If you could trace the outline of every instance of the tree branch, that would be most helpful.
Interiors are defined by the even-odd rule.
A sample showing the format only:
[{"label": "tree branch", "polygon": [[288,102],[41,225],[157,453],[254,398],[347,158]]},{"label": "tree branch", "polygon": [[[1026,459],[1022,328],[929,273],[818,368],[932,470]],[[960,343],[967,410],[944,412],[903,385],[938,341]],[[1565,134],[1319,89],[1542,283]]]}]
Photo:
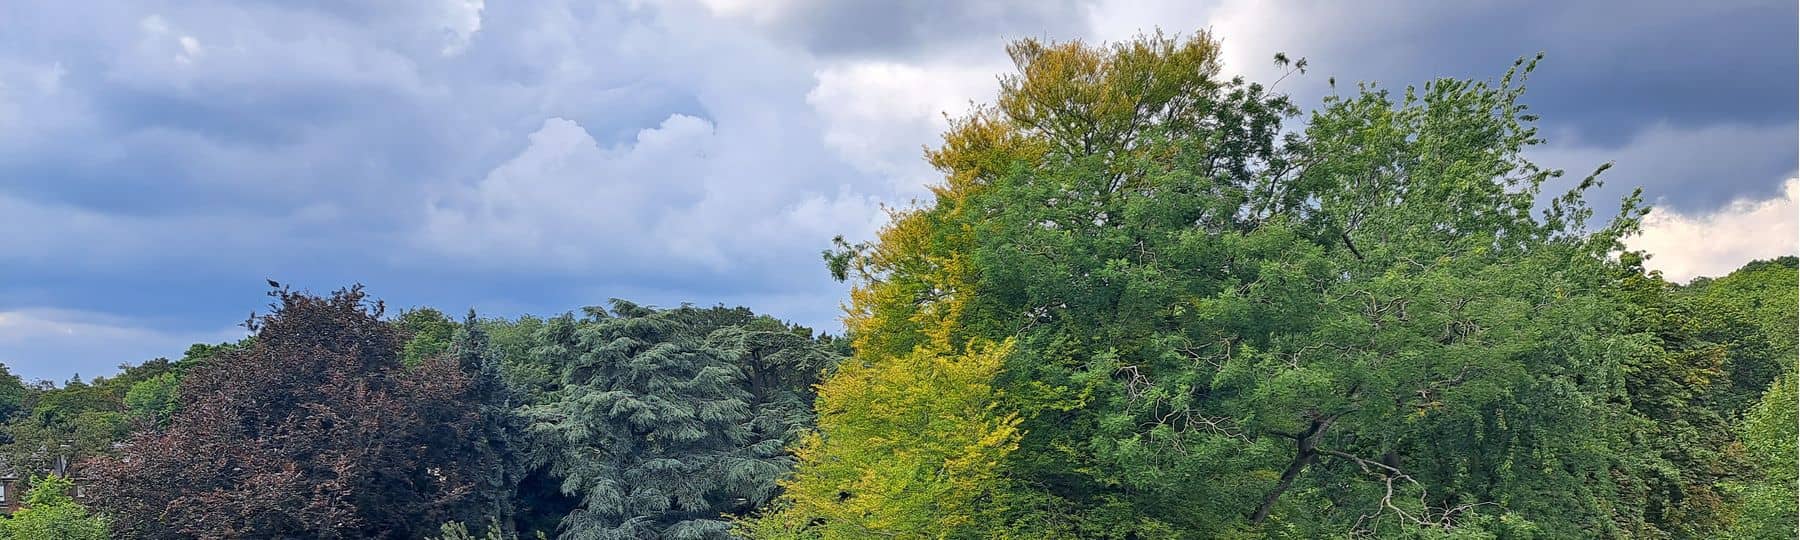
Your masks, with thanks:
[{"label": "tree branch", "polygon": [[1341,232],[1340,237],[1353,256],[1359,261],[1366,260],[1362,254],[1354,244],[1351,239],[1348,232]]}]

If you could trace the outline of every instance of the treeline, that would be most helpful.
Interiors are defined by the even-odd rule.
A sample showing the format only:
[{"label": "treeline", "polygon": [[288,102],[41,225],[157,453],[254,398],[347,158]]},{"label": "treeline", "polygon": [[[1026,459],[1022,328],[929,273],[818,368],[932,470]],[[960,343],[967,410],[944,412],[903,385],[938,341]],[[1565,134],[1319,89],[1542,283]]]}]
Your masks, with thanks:
[{"label": "treeline", "polygon": [[1634,195],[1603,220],[1583,201],[1601,171],[1568,182],[1524,158],[1540,139],[1522,96],[1535,60],[1522,61],[1495,82],[1439,80],[1395,94],[1369,85],[1329,98],[1295,127],[1300,108],[1262,84],[1220,76],[1217,42],[1157,35],[1112,45],[1018,41],[996,102],[957,120],[928,159],[946,176],[929,201],[897,213],[875,241],[826,251],[829,273],[854,283],[842,339],[737,308],[653,308],[622,301],[552,318],[486,319],[419,309],[392,315],[356,287],[321,297],[279,288],[251,338],[129,368],[114,377],[54,386],[0,381],[5,457],[20,471],[49,470],[59,455],[74,455],[92,514],[62,499],[4,524],[63,520],[124,538],[822,538],[1794,538],[1796,517],[1796,258],[1754,262],[1725,277],[1670,284],[1622,245],[1646,211]]},{"label": "treeline", "polygon": [[324,297],[279,289],[269,313],[251,321],[256,334],[237,344],[194,347],[182,360],[146,362],[112,378],[28,388],[18,385],[20,410],[6,426],[8,456],[49,456],[40,467],[18,459],[20,469],[46,471],[60,458],[74,459],[84,498],[120,538],[425,538],[445,526],[505,537],[542,533],[572,538],[722,537],[731,526],[725,516],[745,514],[772,498],[794,460],[785,448],[812,426],[812,385],[844,352],[844,342],[740,308],[650,308],[622,301],[552,318],[451,320],[436,310],[420,309],[385,318],[385,307],[352,287]]},{"label": "treeline", "polygon": [[1753,265],[1730,277],[1685,288],[1664,282],[1621,244],[1646,212],[1633,194],[1610,219],[1596,220],[1583,198],[1605,167],[1552,192],[1562,173],[1537,167],[1525,155],[1541,139],[1521,97],[1536,60],[1522,60],[1495,82],[1440,79],[1396,94],[1371,86],[1327,97],[1300,128],[1282,128],[1296,107],[1261,84],[1220,77],[1215,41],[1154,36],[1108,46],[1020,41],[1008,49],[1019,70],[1002,78],[997,101],[958,120],[928,158],[946,176],[930,204],[898,213],[872,244],[841,244],[826,256],[833,272],[856,283],[847,320],[855,354],[820,386],[818,431],[797,449],[802,461],[778,502],[747,527],[762,538],[1323,538],[1788,538],[1794,532],[1794,258]]}]

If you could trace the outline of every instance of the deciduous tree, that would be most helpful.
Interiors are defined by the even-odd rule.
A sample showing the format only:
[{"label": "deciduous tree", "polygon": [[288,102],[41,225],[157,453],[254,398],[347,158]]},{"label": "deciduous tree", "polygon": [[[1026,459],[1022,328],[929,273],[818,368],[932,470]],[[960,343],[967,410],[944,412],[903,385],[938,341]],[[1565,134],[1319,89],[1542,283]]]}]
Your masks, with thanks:
[{"label": "deciduous tree", "polygon": [[[1205,35],[1182,40],[1158,34],[1107,46],[1022,40],[1009,48],[1018,71],[1003,78],[996,102],[956,121],[929,159],[946,175],[928,206],[898,212],[877,242],[826,253],[833,274],[857,279],[849,320],[856,357],[822,385],[820,436],[809,444],[783,507],[756,525],[801,536],[853,538],[880,531],[918,537],[1204,538],[1246,533],[1284,536],[1510,534],[1586,537],[1626,534],[1614,474],[1633,462],[1620,351],[1631,338],[1608,291],[1619,268],[1610,258],[1643,210],[1629,199],[1615,218],[1592,230],[1582,193],[1599,181],[1589,175],[1558,196],[1541,196],[1560,172],[1540,169],[1523,155],[1539,138],[1521,96],[1534,61],[1522,61],[1497,81],[1438,80],[1397,94],[1371,86],[1328,98],[1302,129],[1280,135],[1296,108],[1269,87],[1219,75],[1218,44]],[[1004,419],[1005,452],[983,454],[982,482],[966,483],[954,451],[923,455],[916,467],[844,466],[871,449],[943,448],[945,434],[932,423],[983,419]],[[936,403],[889,396],[937,372],[923,357],[974,364],[988,343],[1012,343],[998,369],[943,399],[987,402],[945,412]],[[880,505],[930,493],[942,501],[978,501],[979,515],[931,505]],[[853,415],[824,407],[872,402],[871,411]],[[996,424],[979,421],[958,431],[968,437]],[[1289,70],[1304,70],[1304,61],[1277,57]]]},{"label": "deciduous tree", "polygon": [[475,481],[487,478],[493,449],[475,438],[481,416],[470,404],[471,377],[450,357],[427,358],[411,369],[401,363],[406,334],[381,318],[382,306],[355,287],[322,297],[278,289],[271,314],[254,319],[255,341],[245,348],[228,351],[185,375],[180,390],[182,405],[165,430],[142,433],[132,438],[116,458],[101,459],[87,470],[93,481],[94,498],[115,521],[119,533],[135,538],[419,538],[474,502]]},{"label": "deciduous tree", "polygon": [[26,496],[21,509],[13,515],[0,519],[0,539],[9,540],[107,540],[111,538],[110,523],[105,517],[91,514],[86,508],[75,502],[70,493],[74,488],[73,482],[65,477],[51,476],[31,483],[35,485]]}]

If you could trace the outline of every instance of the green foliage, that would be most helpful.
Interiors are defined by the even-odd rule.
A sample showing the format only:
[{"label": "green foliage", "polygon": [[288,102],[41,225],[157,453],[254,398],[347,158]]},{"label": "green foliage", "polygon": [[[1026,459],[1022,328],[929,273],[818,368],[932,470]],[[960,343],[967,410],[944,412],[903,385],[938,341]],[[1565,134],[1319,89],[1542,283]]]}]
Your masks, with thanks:
[{"label": "green foliage", "polygon": [[9,418],[21,410],[24,406],[28,390],[19,377],[11,372],[8,367],[0,364],[0,419]]},{"label": "green foliage", "polygon": [[124,396],[124,402],[132,418],[154,426],[163,426],[179,406],[178,396],[179,380],[174,372],[160,374],[133,384]]},{"label": "green foliage", "polygon": [[470,404],[481,404],[481,379],[447,356],[427,358],[412,367],[403,364],[405,333],[381,317],[381,304],[368,301],[358,286],[323,297],[281,289],[273,291],[275,311],[251,321],[257,337],[246,347],[230,350],[181,376],[183,404],[164,429],[139,431],[111,455],[92,460],[79,473],[91,481],[91,500],[111,518],[121,534],[133,538],[331,538],[420,537],[447,520],[493,511],[487,492],[510,492],[510,486],[490,486],[503,449],[484,436],[481,414],[472,414]]},{"label": "green foliage", "polygon": [[[58,461],[78,464],[92,457],[105,455],[133,429],[156,427],[179,407],[179,397],[176,393],[181,375],[209,361],[214,356],[246,346],[250,339],[239,342],[213,345],[195,344],[179,360],[156,359],[133,366],[121,366],[122,372],[112,377],[100,377],[84,383],[78,376],[59,387],[44,381],[25,389],[16,414],[2,416],[0,458],[25,474],[50,472]],[[5,396],[6,378],[0,375],[0,396]]]},{"label": "green foliage", "polygon": [[1638,437],[1633,441],[1645,454],[1628,464],[1633,478],[1621,501],[1643,510],[1630,530],[1637,537],[1713,537],[1729,526],[1734,514],[1734,501],[1725,484],[1751,467],[1733,425],[1773,380],[1781,365],[1769,338],[1740,306],[1668,284],[1653,274],[1644,274],[1634,253],[1622,258],[1626,268],[1616,292],[1625,303],[1626,331],[1636,332],[1622,349],[1626,389]]},{"label": "green foliage", "polygon": [[[198,367],[209,363],[212,359],[233,351],[244,349],[252,345],[254,340],[254,336],[248,336],[235,343],[208,344],[200,343],[193,344],[186,350],[181,358],[167,367],[178,376]],[[146,372],[145,376],[152,375]]]},{"label": "green foliage", "polygon": [[1800,435],[1796,430],[1796,418],[1800,418],[1800,410],[1797,406],[1795,375],[1789,373],[1782,376],[1748,414],[1742,428],[1742,437],[1755,470],[1761,477],[1733,485],[1742,500],[1742,514],[1730,532],[1732,538],[1759,539],[1787,539],[1796,537],[1796,514],[1800,509],[1796,491],[1796,464],[1800,462],[1795,447]]},{"label": "green foliage", "polygon": [[1797,314],[1796,258],[1791,256],[1773,260],[1753,262],[1725,277],[1697,282],[1686,288],[1689,293],[1706,301],[1735,308],[1758,327],[1768,339],[1771,358],[1781,374],[1746,413],[1738,430],[1750,474],[1741,474],[1726,487],[1741,500],[1739,515],[1729,532],[1732,538],[1784,539],[1795,537],[1797,516],[1800,506],[1796,491],[1796,465],[1800,460],[1796,453],[1796,418],[1800,418],[1796,403],[1796,375],[1795,371]]},{"label": "green foliage", "polygon": [[[947,175],[930,206],[899,212],[873,245],[840,244],[825,256],[831,274],[857,280],[849,316],[856,357],[822,385],[820,435],[801,448],[802,464],[781,503],[743,530],[766,537],[964,537],[1199,538],[1228,536],[1327,537],[1705,537],[1729,524],[1733,501],[1717,487],[1742,460],[1731,425],[1778,371],[1768,338],[1752,319],[1774,320],[1793,311],[1692,297],[1614,256],[1645,210],[1632,197],[1597,230],[1581,195],[1600,181],[1592,174],[1557,195],[1544,192],[1563,173],[1540,168],[1523,157],[1540,139],[1521,97],[1534,61],[1521,61],[1496,82],[1439,80],[1397,94],[1372,86],[1328,99],[1300,131],[1280,136],[1293,106],[1258,84],[1217,78],[1216,45],[1204,36],[1179,41],[1159,34],[1102,47],[1022,41],[1009,48],[1017,66],[995,103],[956,122],[929,159]],[[921,359],[961,357],[1003,340],[1014,347],[995,372],[962,382],[962,392],[921,385],[920,374],[942,372]],[[1004,440],[978,473],[954,472],[961,439],[904,419],[974,422],[949,431]],[[920,448],[919,462],[872,463],[871,454]],[[893,396],[923,388],[941,395],[926,402]]]},{"label": "green foliage", "polygon": [[540,332],[537,354],[562,368],[561,386],[547,402],[524,409],[550,474],[561,479],[561,491],[579,498],[579,506],[561,519],[562,535],[573,538],[727,538],[730,526],[723,515],[747,512],[770,498],[793,461],[782,448],[810,422],[806,399],[795,398],[812,384],[812,377],[833,359],[830,350],[792,328],[750,315],[747,310],[681,308],[662,311],[615,299],[610,312],[591,307],[581,321],[567,315],[549,321]]},{"label": "green foliage", "polygon": [[472,409],[476,417],[475,426],[463,436],[470,445],[483,450],[474,456],[478,461],[469,467],[468,490],[460,507],[463,514],[455,517],[467,519],[484,516],[494,521],[489,534],[514,532],[516,491],[524,474],[526,445],[523,420],[513,409],[521,404],[502,377],[502,360],[496,357],[485,329],[472,308],[455,332],[451,351],[461,372],[471,380],[463,405]]},{"label": "green foliage", "polygon": [[135,375],[135,369],[112,379],[97,379],[91,384],[73,378],[61,387],[42,387],[27,395],[28,410],[5,424],[3,428],[7,443],[0,447],[0,456],[23,477],[54,472],[59,463],[77,463],[89,457],[102,455],[110,451],[113,443],[123,439],[131,427],[122,397]]},{"label": "green foliage", "polygon": [[1795,350],[1797,328],[1800,328],[1800,287],[1796,283],[1796,257],[1788,256],[1772,260],[1754,261],[1722,278],[1707,280],[1699,280],[1684,289],[1687,293],[1740,310],[1752,322],[1760,329],[1775,350],[1775,357],[1781,360],[1789,372],[1793,371],[1795,355],[1790,353]]},{"label": "green foliage", "polygon": [[[426,540],[517,540],[519,535],[504,533],[504,528],[498,519],[490,519],[484,534],[473,534],[463,522],[453,521],[444,523],[440,528],[440,536],[427,538]],[[545,538],[544,533],[538,532],[535,537],[539,539]]]},{"label": "green foliage", "polygon": [[[1538,61],[1523,58],[1495,81],[1442,79],[1397,91],[1366,84],[1306,114],[1270,86],[1222,75],[1219,44],[1206,34],[1182,38],[1157,33],[1110,45],[1019,40],[995,101],[956,119],[927,158],[945,177],[922,206],[898,211],[873,243],[837,240],[822,256],[831,277],[854,282],[842,340],[734,307],[656,309],[620,300],[565,316],[454,320],[429,307],[387,318],[354,287],[326,298],[278,290],[279,312],[253,321],[259,335],[236,344],[194,345],[181,360],[153,359],[110,378],[27,385],[0,368],[0,459],[30,475],[67,459],[92,464],[105,519],[68,500],[66,478],[39,480],[26,511],[0,522],[0,538],[104,538],[112,525],[131,537],[418,537],[436,528],[439,540],[507,540],[554,531],[562,538],[971,539],[1407,538],[1412,539],[1643,538],[1794,538],[1796,531],[1797,258],[1756,261],[1727,276],[1670,284],[1622,245],[1646,211],[1635,193],[1601,221],[1584,199],[1610,163],[1577,180],[1526,159],[1541,139],[1522,86]],[[1276,54],[1277,66],[1302,73],[1307,61]]]},{"label": "green foliage", "polygon": [[993,537],[999,531],[977,518],[993,515],[1000,490],[999,461],[1017,447],[1017,416],[995,411],[993,379],[1011,349],[1009,344],[972,349],[967,355],[951,355],[922,349],[907,357],[871,363],[849,362],[841,365],[815,404],[821,413],[820,432],[803,440],[797,455],[810,465],[787,482],[781,509],[742,524],[742,532],[757,538]]},{"label": "green foliage", "polygon": [[501,376],[519,399],[529,403],[539,402],[544,394],[557,388],[559,384],[559,366],[539,362],[532,352],[537,334],[545,323],[544,319],[527,315],[514,319],[485,319],[476,323],[488,337],[488,354],[500,360]]},{"label": "green foliage", "polygon": [[0,539],[13,540],[106,540],[111,538],[110,525],[105,517],[90,514],[88,510],[73,500],[69,494],[74,488],[73,482],[64,477],[50,476],[32,482],[34,486],[26,496],[23,508],[11,516],[0,520]]},{"label": "green foliage", "polygon": [[408,366],[416,365],[426,359],[441,356],[450,350],[459,326],[441,311],[429,307],[412,309],[404,312],[394,319],[394,325],[408,336],[402,356],[403,362]]}]

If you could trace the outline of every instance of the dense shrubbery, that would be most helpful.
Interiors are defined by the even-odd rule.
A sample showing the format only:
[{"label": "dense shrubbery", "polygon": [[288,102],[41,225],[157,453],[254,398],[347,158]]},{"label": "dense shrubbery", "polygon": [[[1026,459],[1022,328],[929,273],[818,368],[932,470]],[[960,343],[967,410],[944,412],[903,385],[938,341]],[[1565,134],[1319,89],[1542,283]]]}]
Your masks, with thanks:
[{"label": "dense shrubbery", "polygon": [[9,517],[0,520],[0,540],[107,540],[112,534],[109,521],[105,517],[94,515],[86,508],[76,502],[70,494],[74,489],[74,483],[66,477],[48,476],[39,479],[25,497],[24,508]]},{"label": "dense shrubbery", "polygon": [[0,376],[1,454],[18,470],[44,471],[65,455],[85,465],[99,519],[63,497],[64,481],[42,482],[28,511],[0,523],[0,536],[41,538],[53,526],[73,537],[232,538],[767,538],[1792,538],[1795,533],[1796,259],[1755,262],[1726,277],[1672,285],[1620,245],[1645,211],[1633,196],[1610,218],[1596,221],[1582,198],[1599,173],[1568,183],[1523,157],[1539,139],[1521,87],[1536,61],[1522,61],[1496,82],[1441,80],[1397,93],[1369,86],[1330,99],[1293,129],[1299,108],[1261,84],[1220,77],[1216,42],[1153,36],[1109,46],[1021,41],[1008,49],[1018,66],[994,103],[958,120],[927,158],[946,175],[929,204],[899,212],[876,241],[826,252],[830,273],[855,282],[844,340],[736,308],[653,308],[622,301],[550,318],[456,320],[427,307],[388,318],[355,287],[324,298],[281,289],[251,338],[133,367],[112,378],[33,386]]}]

